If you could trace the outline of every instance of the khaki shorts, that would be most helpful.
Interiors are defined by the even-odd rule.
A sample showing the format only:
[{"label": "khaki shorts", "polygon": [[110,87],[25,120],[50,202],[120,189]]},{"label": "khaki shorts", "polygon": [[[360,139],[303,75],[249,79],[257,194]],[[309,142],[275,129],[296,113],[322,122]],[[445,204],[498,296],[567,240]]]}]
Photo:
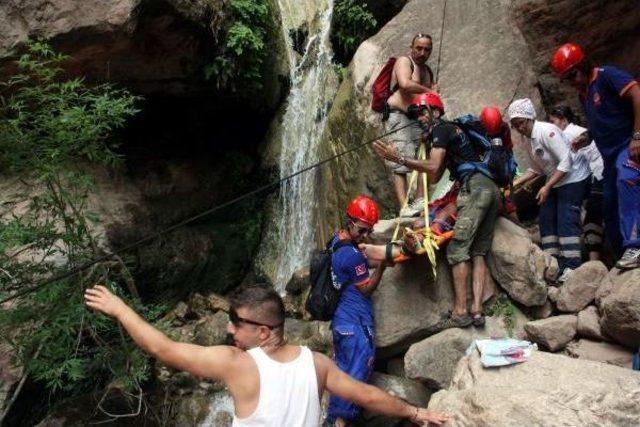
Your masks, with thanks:
[{"label": "khaki shorts", "polygon": [[[417,121],[409,119],[404,113],[393,111],[389,114],[389,118],[385,123],[385,133],[390,132],[397,128],[410,125],[386,137],[385,141],[396,145],[401,155],[407,158],[416,158],[421,137],[422,131]],[[407,167],[393,162],[385,161],[385,164],[390,168],[393,173],[400,174],[406,174],[412,171]]]},{"label": "khaki shorts", "polygon": [[456,203],[458,218],[454,227],[454,235],[447,248],[447,261],[452,265],[467,261],[476,256],[485,256],[491,248],[500,200],[500,192],[496,184],[491,179],[478,172],[472,175],[461,187]]}]

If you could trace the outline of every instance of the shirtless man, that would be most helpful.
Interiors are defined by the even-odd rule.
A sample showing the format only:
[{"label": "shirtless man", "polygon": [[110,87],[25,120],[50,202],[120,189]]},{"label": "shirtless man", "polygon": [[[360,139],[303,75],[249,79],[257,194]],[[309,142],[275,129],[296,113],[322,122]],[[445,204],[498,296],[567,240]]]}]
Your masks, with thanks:
[{"label": "shirtless man", "polygon": [[[412,40],[410,54],[398,58],[393,68],[391,82],[392,93],[387,102],[389,109],[389,118],[385,123],[385,131],[389,132],[399,127],[411,125],[390,135],[388,142],[394,143],[404,158],[415,158],[420,142],[421,130],[417,121],[413,121],[406,116],[407,109],[415,95],[437,89],[433,81],[433,72],[426,63],[432,51],[432,39],[430,35],[424,34],[417,34]],[[410,172],[406,165],[387,162],[387,166],[392,170],[395,192],[400,204],[404,203],[407,195],[408,187],[407,177]],[[414,208],[401,213],[402,216],[410,216],[420,210],[417,202]],[[423,197],[422,180],[418,178],[418,187],[416,199]]]},{"label": "shirtless man", "polygon": [[266,286],[255,285],[239,288],[230,298],[230,306],[228,332],[233,336],[235,347],[222,345],[207,347],[174,341],[145,321],[120,299],[103,286],[86,289],[85,297],[87,306],[117,319],[139,347],[166,365],[188,372],[194,375],[224,381],[234,401],[235,411],[233,426],[298,427],[318,426],[321,421],[320,399],[325,388],[332,393],[353,401],[371,411],[409,419],[416,423],[442,425],[449,417],[413,406],[373,386],[354,380],[342,371],[326,356],[312,352],[306,347],[287,344],[284,335],[285,310],[280,296],[272,289]]}]

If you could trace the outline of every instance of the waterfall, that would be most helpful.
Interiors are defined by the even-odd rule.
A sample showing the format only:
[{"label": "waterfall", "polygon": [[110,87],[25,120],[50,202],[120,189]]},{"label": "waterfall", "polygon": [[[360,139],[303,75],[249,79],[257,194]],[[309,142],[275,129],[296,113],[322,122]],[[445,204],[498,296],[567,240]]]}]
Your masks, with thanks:
[{"label": "waterfall", "polygon": [[[281,147],[278,164],[281,178],[306,167],[319,160],[319,146],[325,126],[329,105],[337,90],[337,82],[332,63],[333,55],[329,38],[333,7],[333,0],[278,0],[289,65],[290,91],[280,129]],[[270,249],[274,262],[274,284],[281,292],[294,271],[307,263],[310,249],[315,246],[316,176],[317,170],[312,170],[282,183],[280,189],[273,222],[275,228]],[[305,44],[297,47],[300,53],[295,51],[296,42],[293,38],[300,26],[303,21],[308,32]]]}]

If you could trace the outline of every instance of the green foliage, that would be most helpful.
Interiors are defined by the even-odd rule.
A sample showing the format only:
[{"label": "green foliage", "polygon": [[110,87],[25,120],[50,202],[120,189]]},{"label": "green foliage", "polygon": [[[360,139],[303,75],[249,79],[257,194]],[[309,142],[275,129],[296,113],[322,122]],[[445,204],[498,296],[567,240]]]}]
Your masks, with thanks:
[{"label": "green foliage", "polygon": [[[124,90],[118,90],[109,85],[89,86],[81,79],[63,79],[62,67],[66,57],[54,52],[45,41],[28,42],[26,51],[17,61],[17,71],[0,87],[0,164],[3,170],[20,177],[23,190],[2,202],[0,216],[0,298],[28,289],[45,279],[65,272],[103,254],[93,224],[98,217],[87,208],[89,195],[95,184],[79,165],[88,164],[112,165],[120,161],[110,142],[111,135],[137,112],[135,106],[136,98]],[[135,287],[125,264],[118,259],[100,263],[76,275],[50,284],[16,299],[0,311],[0,339],[10,344],[17,360],[31,377],[44,383],[53,392],[63,392],[66,396],[102,386],[117,379],[132,388],[148,377],[150,370],[149,359],[125,337],[116,323],[87,309],[83,302],[84,289],[95,284],[105,284],[135,306],[148,320],[156,320],[161,308],[146,309],[133,298]],[[127,284],[128,294],[121,291],[122,284]]]},{"label": "green foliage", "polygon": [[368,9],[367,5],[364,0],[335,0],[333,20],[332,42],[338,59],[342,64],[347,64],[359,45],[368,37],[372,35],[377,26],[377,22],[373,15]]},{"label": "green foliage", "polygon": [[513,335],[515,328],[516,316],[515,307],[506,294],[500,294],[494,298],[492,302],[486,305],[484,309],[484,314],[487,316],[498,316],[502,317],[504,325],[509,337],[513,337]]},{"label": "green foliage", "polygon": [[235,92],[240,91],[247,96],[262,89],[263,68],[267,54],[267,37],[269,30],[271,10],[268,0],[231,0],[228,4],[228,12],[231,18],[226,28],[221,31],[220,47],[213,62],[204,67],[205,77],[214,81],[218,89],[225,89]]}]

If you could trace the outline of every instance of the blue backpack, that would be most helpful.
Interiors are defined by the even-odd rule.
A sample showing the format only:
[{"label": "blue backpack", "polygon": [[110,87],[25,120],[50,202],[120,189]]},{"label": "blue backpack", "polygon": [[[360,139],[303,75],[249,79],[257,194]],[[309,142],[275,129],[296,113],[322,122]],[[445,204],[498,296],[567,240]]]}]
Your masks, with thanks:
[{"label": "blue backpack", "polygon": [[452,122],[464,131],[475,151],[480,156],[480,161],[472,162],[464,162],[458,165],[456,170],[458,177],[465,177],[474,171],[477,171],[492,179],[499,187],[510,186],[516,173],[517,167],[512,151],[507,149],[501,145],[492,145],[484,127],[478,117],[470,114],[466,114],[458,117]]}]

